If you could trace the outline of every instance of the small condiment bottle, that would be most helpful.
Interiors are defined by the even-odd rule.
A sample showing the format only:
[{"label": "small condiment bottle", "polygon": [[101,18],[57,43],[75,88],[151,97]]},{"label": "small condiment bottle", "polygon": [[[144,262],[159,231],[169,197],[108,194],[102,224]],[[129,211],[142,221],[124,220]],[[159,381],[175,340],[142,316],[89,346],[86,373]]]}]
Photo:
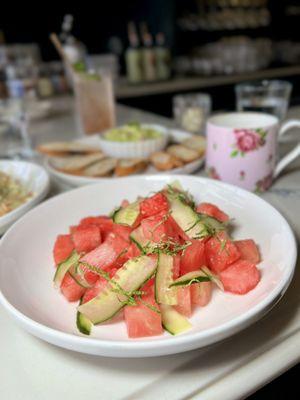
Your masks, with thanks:
[{"label": "small condiment bottle", "polygon": [[144,32],[143,35],[143,44],[144,46],[142,50],[142,61],[144,76],[145,81],[154,81],[157,79],[156,70],[156,65],[155,52],[153,46],[153,42],[151,34],[148,32]]},{"label": "small condiment bottle", "polygon": [[40,69],[39,77],[37,81],[37,93],[40,98],[44,98],[52,96],[54,94],[54,90],[53,85],[48,74],[47,68],[45,66],[41,66]]},{"label": "small condiment bottle", "polygon": [[170,50],[165,45],[165,37],[163,33],[158,33],[156,36],[156,45],[155,49],[156,63],[156,71],[157,79],[160,80],[166,80],[170,78],[171,72],[171,67],[170,63],[171,59]]},{"label": "small condiment bottle", "polygon": [[128,37],[130,46],[127,49],[125,55],[126,69],[128,81],[131,83],[138,83],[142,82],[143,78],[142,63],[142,55],[141,50],[139,44],[139,40],[134,23],[130,22],[128,25]]}]

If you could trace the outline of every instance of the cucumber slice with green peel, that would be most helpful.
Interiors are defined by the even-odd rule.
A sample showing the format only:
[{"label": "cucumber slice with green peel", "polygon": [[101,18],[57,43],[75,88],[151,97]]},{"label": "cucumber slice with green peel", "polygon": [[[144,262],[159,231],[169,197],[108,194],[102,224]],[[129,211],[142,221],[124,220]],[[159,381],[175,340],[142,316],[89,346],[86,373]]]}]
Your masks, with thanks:
[{"label": "cucumber slice with green peel", "polygon": [[197,270],[188,273],[175,280],[174,282],[170,284],[169,288],[180,286],[188,286],[194,283],[205,282],[211,281],[212,279],[211,277],[206,274],[201,270]]},{"label": "cucumber slice with green peel", "polygon": [[170,204],[171,214],[173,218],[180,227],[187,235],[190,239],[201,239],[213,235],[216,231],[224,229],[224,225],[218,221],[211,217],[206,216],[199,214],[192,209],[189,205],[185,204],[182,200],[175,196],[167,196]]},{"label": "cucumber slice with green peel", "polygon": [[174,182],[168,185],[165,189],[167,192],[167,197],[171,197],[176,198],[182,201],[186,204],[192,206],[190,207],[195,208],[195,204],[193,196],[187,191],[184,190],[179,181],[174,181]]},{"label": "cucumber slice with green peel", "polygon": [[172,283],[171,282],[170,288],[180,286],[188,286],[194,283],[197,283],[206,282],[210,281],[214,283],[224,292],[224,288],[222,283],[219,277],[211,272],[206,266],[204,266],[199,270],[192,271],[182,276],[177,279]]},{"label": "cucumber slice with green peel", "polygon": [[133,226],[136,220],[140,213],[140,206],[138,201],[132,203],[127,206],[123,208],[120,208],[114,212],[113,219],[115,223],[129,226]]},{"label": "cucumber slice with green peel", "polygon": [[210,280],[214,283],[223,291],[224,291],[224,287],[220,278],[216,275],[212,273],[210,269],[205,266],[204,265],[201,269],[210,279]]},{"label": "cucumber slice with green peel", "polygon": [[90,288],[92,287],[86,280],[84,276],[84,271],[80,268],[80,264],[76,263],[78,264],[76,264],[72,266],[71,267],[68,272],[69,272],[72,277],[76,282],[78,285],[84,288]]},{"label": "cucumber slice with green peel", "polygon": [[70,269],[72,267],[78,264],[80,257],[80,255],[75,251],[73,251],[69,258],[58,265],[53,280],[56,287],[60,287],[62,280],[63,282],[64,277],[66,274]]},{"label": "cucumber slice with green peel", "polygon": [[177,296],[177,292],[176,288],[171,288],[171,284],[173,283],[173,257],[163,253],[159,253],[158,263],[155,280],[155,296],[157,303],[161,304],[172,305],[177,305],[178,301]]},{"label": "cucumber slice with green peel", "polygon": [[[78,311],[77,310],[76,323],[77,327],[80,332],[86,335],[90,335],[91,334],[91,330],[93,325],[91,321],[84,315]],[[82,300],[81,298],[80,305],[82,304]]]},{"label": "cucumber slice with green peel", "polygon": [[115,274],[115,275],[108,283],[106,288],[97,296],[88,302],[79,306],[78,311],[83,314],[94,324],[98,324],[106,321],[110,319],[122,308],[127,304],[129,297],[145,283],[154,273],[157,267],[157,260],[153,257],[142,256],[128,260]]},{"label": "cucumber slice with green peel", "polygon": [[167,330],[170,334],[175,335],[183,333],[191,329],[192,328],[192,324],[188,321],[189,320],[175,310],[172,306],[168,305],[160,305],[162,321],[162,324],[165,330]]}]

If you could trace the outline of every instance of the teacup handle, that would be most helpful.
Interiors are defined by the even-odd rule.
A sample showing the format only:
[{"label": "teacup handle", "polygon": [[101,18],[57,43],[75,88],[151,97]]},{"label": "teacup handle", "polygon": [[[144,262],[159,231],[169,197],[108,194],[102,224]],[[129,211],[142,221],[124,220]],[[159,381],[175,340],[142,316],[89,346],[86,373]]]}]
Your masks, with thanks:
[{"label": "teacup handle", "polygon": [[[300,141],[293,149],[278,162],[275,168],[274,172],[273,177],[276,178],[286,166],[296,159],[300,154]],[[298,127],[300,128],[300,120],[288,120],[282,125],[279,131],[279,137],[281,137],[289,130],[293,128]]]}]

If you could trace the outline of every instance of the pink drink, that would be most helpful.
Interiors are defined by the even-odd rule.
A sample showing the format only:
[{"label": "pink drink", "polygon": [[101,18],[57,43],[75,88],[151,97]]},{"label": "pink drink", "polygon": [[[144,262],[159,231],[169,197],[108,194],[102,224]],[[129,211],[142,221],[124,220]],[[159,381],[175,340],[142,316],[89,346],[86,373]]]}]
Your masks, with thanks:
[{"label": "pink drink", "polygon": [[76,101],[76,108],[81,124],[81,130],[86,134],[91,134],[98,133],[111,128],[115,125],[115,106],[112,81],[111,77],[107,74],[95,75],[97,74],[77,73],[74,77],[74,86]]}]

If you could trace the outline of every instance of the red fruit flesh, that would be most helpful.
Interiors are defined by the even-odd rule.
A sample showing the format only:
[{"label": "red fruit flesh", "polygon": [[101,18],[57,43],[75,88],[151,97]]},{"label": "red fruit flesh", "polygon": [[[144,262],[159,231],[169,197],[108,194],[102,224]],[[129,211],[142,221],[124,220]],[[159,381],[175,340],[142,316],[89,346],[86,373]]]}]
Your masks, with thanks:
[{"label": "red fruit flesh", "polygon": [[208,266],[214,272],[218,273],[226,268],[231,264],[240,258],[240,254],[237,248],[233,242],[229,239],[228,235],[224,232],[219,232],[218,234],[210,238],[205,244],[205,253]]},{"label": "red fruit flesh", "polygon": [[74,245],[72,240],[71,235],[58,235],[58,236],[55,242],[53,250],[53,254],[55,263],[57,265],[66,260],[71,254],[74,249]]},{"label": "red fruit flesh", "polygon": [[128,249],[129,245],[127,241],[126,241],[118,235],[111,233],[103,243],[99,246],[81,258],[81,261],[102,269],[105,270],[109,268],[117,262],[119,266],[129,258],[126,256]]},{"label": "red fruit flesh", "polygon": [[167,198],[161,193],[157,193],[149,198],[144,199],[140,204],[140,211],[143,218],[146,218],[161,213],[165,214],[169,211],[169,206]]},{"label": "red fruit flesh", "polygon": [[182,275],[195,270],[199,270],[201,267],[206,265],[205,249],[205,245],[203,241],[197,240],[191,240],[189,241],[193,243],[184,250],[181,258],[180,273]]},{"label": "red fruit flesh", "polygon": [[101,235],[100,228],[94,225],[90,225],[92,226],[79,226],[73,229],[72,237],[76,251],[79,253],[84,252],[88,252],[100,245],[101,241]]},{"label": "red fruit flesh", "polygon": [[197,305],[202,307],[207,305],[210,301],[212,296],[212,283],[210,282],[203,282],[199,283],[196,283],[191,285],[191,298],[192,304]]},{"label": "red fruit flesh", "polygon": [[241,255],[241,259],[246,260],[255,264],[260,263],[261,259],[258,247],[252,239],[245,239],[247,240],[242,240],[234,241],[234,243]]},{"label": "red fruit flesh", "polygon": [[238,260],[238,261],[229,266],[226,270],[222,271],[219,275],[224,287],[224,290],[232,293],[239,294],[245,294],[254,289],[260,280],[260,273],[255,264],[245,260]]},{"label": "red fruit flesh", "polygon": [[157,312],[150,308],[151,306],[159,310],[159,308],[152,295],[150,295],[141,297],[143,301],[137,300],[137,306],[126,306],[124,309],[124,315],[127,328],[127,333],[130,338],[135,338],[153,336],[159,335],[163,333],[161,318],[161,314]]},{"label": "red fruit flesh", "polygon": [[183,287],[178,287],[177,295],[178,297],[178,303],[174,308],[181,314],[189,318],[192,314],[191,292],[191,291],[191,286]]},{"label": "red fruit flesh", "polygon": [[69,302],[72,302],[80,300],[80,299],[83,295],[84,294],[86,289],[77,284],[77,282],[73,279],[69,273],[67,273],[64,277],[64,278],[61,284],[61,291],[62,293]]},{"label": "red fruit flesh", "polygon": [[220,221],[221,222],[226,222],[229,220],[229,216],[221,210],[215,205],[210,203],[200,203],[197,207],[196,211],[199,213],[205,214],[214,218]]}]

